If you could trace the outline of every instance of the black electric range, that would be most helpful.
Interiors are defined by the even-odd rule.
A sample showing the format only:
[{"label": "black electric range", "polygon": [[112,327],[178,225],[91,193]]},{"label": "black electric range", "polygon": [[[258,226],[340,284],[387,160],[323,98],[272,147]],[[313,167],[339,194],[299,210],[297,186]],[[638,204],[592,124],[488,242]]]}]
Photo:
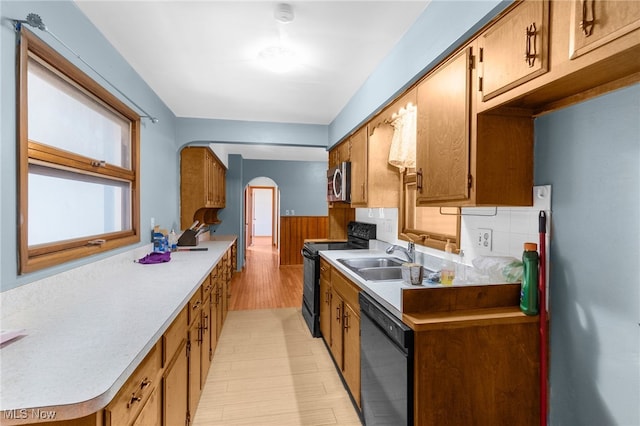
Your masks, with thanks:
[{"label": "black electric range", "polygon": [[365,249],[369,249],[369,240],[376,238],[376,225],[362,222],[357,222],[353,221],[348,223],[347,228],[347,241],[341,242],[308,242],[304,244],[302,251],[304,262],[303,296],[302,307],[302,314],[309,327],[313,337],[320,337],[319,317],[320,301],[319,278],[320,280],[320,260],[319,251],[328,250],[342,250]]}]

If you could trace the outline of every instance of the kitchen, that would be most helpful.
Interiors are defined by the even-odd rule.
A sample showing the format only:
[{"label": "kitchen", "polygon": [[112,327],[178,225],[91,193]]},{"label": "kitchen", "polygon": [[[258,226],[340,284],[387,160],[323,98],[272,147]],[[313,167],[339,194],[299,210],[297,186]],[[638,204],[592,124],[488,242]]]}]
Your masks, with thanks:
[{"label": "kitchen", "polygon": [[[638,258],[638,108],[639,88],[636,84],[537,118],[535,122],[535,159],[534,182],[538,185],[553,185],[552,243],[550,265],[550,297],[552,313],[550,379],[551,389],[550,424],[638,424],[638,294],[637,262]],[[419,71],[438,57],[495,8],[498,2],[433,2],[431,11],[418,22],[415,31],[408,34],[397,54],[413,66],[415,71],[400,69],[391,60],[383,65],[330,126],[305,126],[270,123],[227,123],[191,118],[178,118],[144,85],[71,2],[55,3],[1,2],[1,17],[23,17],[35,10],[45,16],[50,27],[70,40],[83,39],[83,56],[96,51],[99,57],[91,61],[101,69],[116,66],[124,73],[116,83],[135,99],[143,99],[160,119],[158,125],[146,124],[143,133],[141,223],[148,223],[151,216],[162,224],[173,223],[179,216],[178,208],[166,200],[179,198],[177,148],[191,141],[211,140],[295,143],[300,132],[304,131],[311,145],[331,147],[415,76]],[[2,230],[2,291],[25,285],[67,268],[61,267],[24,276],[16,275],[15,158],[14,144],[4,141],[15,141],[15,110],[13,92],[15,37],[12,29],[3,21],[1,36],[2,50]],[[244,160],[231,156],[228,176],[230,193],[240,193],[244,179],[239,169]],[[239,234],[239,221],[230,209],[226,209],[218,234]],[[439,43],[426,49],[421,37],[429,37]],[[452,21],[437,17],[453,15],[465,18]],[[68,18],[77,23],[63,29]],[[385,219],[394,224],[393,217],[385,213]],[[304,206],[294,209],[304,215]],[[153,157],[143,154],[154,151]]]}]

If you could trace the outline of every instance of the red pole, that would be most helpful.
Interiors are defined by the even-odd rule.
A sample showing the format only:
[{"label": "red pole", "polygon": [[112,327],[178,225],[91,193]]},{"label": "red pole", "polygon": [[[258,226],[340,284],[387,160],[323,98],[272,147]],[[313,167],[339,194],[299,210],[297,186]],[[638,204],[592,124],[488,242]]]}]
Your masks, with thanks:
[{"label": "red pole", "polygon": [[548,398],[547,393],[548,389],[547,342],[548,344],[547,326],[546,289],[546,216],[545,211],[539,211],[539,218],[540,248],[539,277],[538,283],[540,298],[540,322],[539,326],[540,336],[540,426],[547,426],[547,420]]}]

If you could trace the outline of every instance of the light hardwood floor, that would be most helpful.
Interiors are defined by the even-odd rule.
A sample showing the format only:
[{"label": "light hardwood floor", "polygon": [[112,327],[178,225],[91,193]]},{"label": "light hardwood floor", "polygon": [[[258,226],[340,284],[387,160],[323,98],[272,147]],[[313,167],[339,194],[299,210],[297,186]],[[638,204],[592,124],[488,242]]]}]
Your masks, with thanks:
[{"label": "light hardwood floor", "polygon": [[302,299],[302,278],[303,270],[302,265],[279,266],[279,261],[277,252],[271,244],[271,237],[254,237],[254,245],[247,250],[245,267],[242,272],[234,274],[231,286],[232,290],[229,306],[229,310],[238,310],[295,307],[300,307]]},{"label": "light hardwood floor", "polygon": [[302,267],[278,267],[277,255],[267,246],[257,243],[248,252],[246,270],[234,276],[230,309],[217,346],[212,365],[194,420],[193,426],[242,425],[331,425],[360,426],[360,421],[324,344],[322,339],[312,338],[300,312],[302,285]]}]

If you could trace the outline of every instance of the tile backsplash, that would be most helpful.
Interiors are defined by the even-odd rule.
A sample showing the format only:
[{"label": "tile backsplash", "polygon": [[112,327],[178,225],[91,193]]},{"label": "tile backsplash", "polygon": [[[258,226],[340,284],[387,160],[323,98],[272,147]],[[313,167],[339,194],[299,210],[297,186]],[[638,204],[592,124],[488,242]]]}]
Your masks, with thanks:
[{"label": "tile backsplash", "polygon": [[[535,186],[533,192],[534,205],[530,207],[462,208],[461,233],[461,248],[464,252],[464,263],[470,265],[474,258],[481,255],[496,256],[510,256],[520,259],[522,255],[524,242],[539,242],[538,217],[541,210],[545,210],[547,217],[547,247],[550,239],[551,209],[551,185]],[[398,209],[392,208],[357,208],[355,220],[377,224],[377,239],[394,244],[407,244],[397,238],[398,232]],[[492,237],[491,251],[478,247],[477,243],[478,230],[490,230]],[[417,250],[429,254],[441,257],[444,252],[418,246]]]}]

